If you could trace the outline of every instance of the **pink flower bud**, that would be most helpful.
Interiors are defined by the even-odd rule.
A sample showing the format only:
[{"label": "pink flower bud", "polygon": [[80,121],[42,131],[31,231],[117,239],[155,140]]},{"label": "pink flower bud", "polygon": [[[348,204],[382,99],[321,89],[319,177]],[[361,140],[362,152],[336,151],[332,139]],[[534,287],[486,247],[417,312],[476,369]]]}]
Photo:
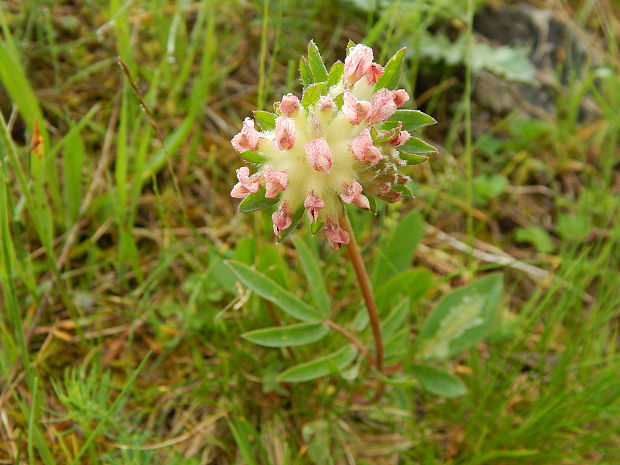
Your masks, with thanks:
[{"label": "pink flower bud", "polygon": [[400,108],[405,103],[409,100],[409,96],[407,92],[403,89],[400,89],[393,92],[393,100],[397,108]]},{"label": "pink flower bud", "polygon": [[397,107],[394,101],[394,92],[387,89],[383,88],[377,91],[371,98],[371,111],[368,117],[368,121],[374,124],[385,121],[396,111]]},{"label": "pink flower bud", "polygon": [[382,156],[381,151],[376,147],[373,144],[369,129],[366,129],[352,140],[351,149],[357,160],[362,163],[369,162],[376,164],[381,160]]},{"label": "pink flower bud", "polygon": [[300,107],[300,101],[297,96],[290,93],[283,97],[283,98],[279,105],[279,108],[282,114],[289,117],[293,115]]},{"label": "pink flower bud", "polygon": [[340,196],[343,201],[348,204],[353,204],[361,208],[368,209],[370,208],[370,206],[368,198],[362,194],[363,189],[360,183],[355,180],[353,180],[351,184],[343,184],[343,190]]},{"label": "pink flower bud", "polygon": [[266,198],[275,198],[279,192],[283,191],[287,188],[288,184],[288,175],[285,171],[277,170],[273,170],[267,166],[264,171],[265,177]]},{"label": "pink flower bud", "polygon": [[373,52],[371,48],[361,44],[359,44],[351,48],[348,55],[345,60],[344,67],[344,77],[353,83],[363,76],[371,65],[373,58]]},{"label": "pink flower bud", "polygon": [[331,110],[333,107],[333,103],[334,103],[332,98],[328,96],[321,96],[319,99],[318,104],[319,110],[324,111]]},{"label": "pink flower bud", "polygon": [[287,202],[282,202],[279,208],[272,215],[272,219],[274,232],[278,238],[281,236],[282,231],[289,227],[292,223],[292,218],[288,210],[288,206]]},{"label": "pink flower bud", "polygon": [[372,84],[376,84],[377,80],[384,74],[384,69],[379,65],[375,63],[372,63],[370,67],[367,69],[366,73],[366,77],[369,83]]},{"label": "pink flower bud", "polygon": [[305,152],[310,163],[315,170],[321,172],[329,172],[332,165],[331,151],[327,142],[326,138],[322,137],[321,138],[315,139],[308,142],[304,145]]},{"label": "pink flower bud", "polygon": [[324,229],[326,235],[331,246],[335,249],[339,249],[342,244],[348,244],[350,240],[349,235],[344,229],[339,226],[337,222],[332,220],[328,221]]},{"label": "pink flower bud", "polygon": [[396,136],[388,141],[388,143],[396,147],[400,146],[406,143],[411,137],[410,133],[407,131],[400,131]]},{"label": "pink flower bud", "polygon": [[276,126],[275,130],[276,146],[281,150],[288,150],[294,147],[296,132],[294,120],[288,117],[282,116],[276,118]]},{"label": "pink flower bud", "polygon": [[234,186],[230,193],[231,197],[236,198],[245,198],[248,194],[252,193],[256,193],[259,189],[259,183],[256,175],[249,176],[249,167],[242,167],[236,170],[236,171],[239,182]]},{"label": "pink flower bud", "polygon": [[347,91],[344,95],[344,102],[342,108],[342,112],[344,115],[351,123],[356,125],[365,120],[371,111],[371,103],[366,101],[360,101],[352,94]]},{"label": "pink flower bud", "polygon": [[325,207],[324,201],[317,195],[312,190],[307,196],[304,202],[304,208],[308,209],[307,213],[309,218],[312,224],[318,220],[318,210],[319,210]]},{"label": "pink flower bud", "polygon": [[243,123],[242,130],[232,138],[231,143],[237,152],[242,152],[248,150],[256,151],[259,145],[260,137],[259,132],[255,129],[253,120],[249,118],[246,118]]}]

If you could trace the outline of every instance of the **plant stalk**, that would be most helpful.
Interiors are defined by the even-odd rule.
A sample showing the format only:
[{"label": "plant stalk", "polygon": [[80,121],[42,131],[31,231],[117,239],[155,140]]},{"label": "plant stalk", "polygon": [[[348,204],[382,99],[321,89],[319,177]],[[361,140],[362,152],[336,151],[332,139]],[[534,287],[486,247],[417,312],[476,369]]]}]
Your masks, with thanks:
[{"label": "plant stalk", "polygon": [[[358,245],[346,211],[341,221],[341,227],[346,230],[349,235],[350,241],[347,247],[347,252],[352,263],[366,306],[373,335],[375,346],[375,366],[382,375],[384,371],[384,350],[379,317],[369,277]],[[383,393],[384,386],[382,382],[374,397],[373,401],[376,401]]]}]

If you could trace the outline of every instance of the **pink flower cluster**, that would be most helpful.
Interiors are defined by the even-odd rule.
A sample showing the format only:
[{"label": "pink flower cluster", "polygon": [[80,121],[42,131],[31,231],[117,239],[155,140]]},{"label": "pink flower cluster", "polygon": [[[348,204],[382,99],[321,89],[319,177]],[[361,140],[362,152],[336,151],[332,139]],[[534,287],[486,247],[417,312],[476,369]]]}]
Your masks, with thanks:
[{"label": "pink flower cluster", "polygon": [[364,191],[389,201],[399,200],[400,195],[391,188],[392,178],[404,183],[408,178],[397,174],[399,162],[395,161],[394,148],[405,144],[411,136],[399,122],[386,129],[381,125],[410,99],[406,91],[375,87],[385,71],[379,64],[373,62],[373,51],[368,47],[360,44],[351,48],[345,60],[340,82],[330,88],[311,105],[302,104],[299,98],[292,94],[284,96],[278,106],[271,131],[258,131],[252,119],[246,118],[241,131],[232,138],[231,143],[238,152],[258,152],[266,161],[255,174],[250,174],[249,168],[243,167],[237,170],[238,183],[232,188],[231,197],[242,199],[263,189],[265,198],[274,199],[280,196],[278,207],[272,216],[274,231],[278,237],[293,224],[293,214],[303,206],[311,223],[320,222],[331,245],[336,248],[349,242],[349,235],[339,224],[344,210],[341,202],[369,210],[370,202]]}]

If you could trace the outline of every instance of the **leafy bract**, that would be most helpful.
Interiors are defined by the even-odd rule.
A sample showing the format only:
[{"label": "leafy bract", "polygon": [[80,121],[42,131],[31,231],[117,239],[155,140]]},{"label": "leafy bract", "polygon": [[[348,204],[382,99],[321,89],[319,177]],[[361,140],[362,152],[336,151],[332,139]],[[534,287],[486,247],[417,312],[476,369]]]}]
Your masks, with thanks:
[{"label": "leafy bract", "polygon": [[279,201],[279,197],[273,198],[268,198],[264,196],[266,192],[265,188],[261,188],[255,193],[251,193],[242,200],[239,205],[239,211],[245,213],[254,211],[273,206]]}]

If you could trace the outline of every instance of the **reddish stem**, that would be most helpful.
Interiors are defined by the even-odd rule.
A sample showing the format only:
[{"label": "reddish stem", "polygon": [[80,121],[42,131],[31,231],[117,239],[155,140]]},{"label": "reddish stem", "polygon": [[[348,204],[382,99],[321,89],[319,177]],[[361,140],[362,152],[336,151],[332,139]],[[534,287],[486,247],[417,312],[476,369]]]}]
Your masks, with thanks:
[{"label": "reddish stem", "polygon": [[[384,354],[383,343],[378,313],[369,277],[358,246],[349,219],[345,211],[341,221],[341,226],[348,232],[350,240],[347,249],[348,254],[353,266],[366,306],[373,335],[375,346],[375,364],[379,372],[384,375]],[[371,403],[377,400],[383,395],[384,385],[382,381]]]}]

